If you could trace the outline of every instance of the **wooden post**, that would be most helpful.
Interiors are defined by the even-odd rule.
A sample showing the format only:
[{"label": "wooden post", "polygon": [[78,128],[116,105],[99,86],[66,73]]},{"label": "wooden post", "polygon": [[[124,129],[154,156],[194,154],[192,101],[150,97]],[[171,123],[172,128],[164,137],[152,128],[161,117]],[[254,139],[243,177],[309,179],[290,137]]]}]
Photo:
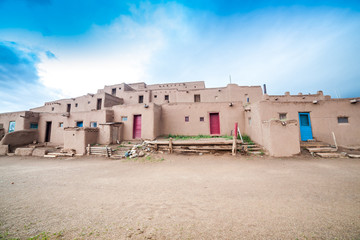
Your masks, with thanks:
[{"label": "wooden post", "polygon": [[106,157],[109,157],[108,148],[108,146],[105,146],[106,153]]},{"label": "wooden post", "polygon": [[172,139],[171,137],[169,140],[169,152],[172,153],[173,153]]},{"label": "wooden post", "polygon": [[237,144],[235,134],[233,137],[232,153],[233,156],[237,155],[236,154],[237,148]]},{"label": "wooden post", "polygon": [[336,149],[338,149],[338,148],[335,136],[334,132],[332,132],[332,134],[334,142]]},{"label": "wooden post", "polygon": [[87,155],[90,155],[90,144],[88,144],[87,149]]}]

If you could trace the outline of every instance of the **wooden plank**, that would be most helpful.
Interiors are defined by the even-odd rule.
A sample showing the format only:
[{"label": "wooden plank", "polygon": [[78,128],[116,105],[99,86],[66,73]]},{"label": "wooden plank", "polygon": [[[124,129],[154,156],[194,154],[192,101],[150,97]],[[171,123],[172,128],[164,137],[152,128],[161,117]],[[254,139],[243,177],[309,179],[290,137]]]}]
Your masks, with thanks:
[{"label": "wooden plank", "polygon": [[[172,144],[175,145],[226,145],[230,144],[230,146],[233,142],[233,140],[229,140],[211,141],[195,140],[189,141],[191,140],[178,141],[174,141],[173,139]],[[145,142],[151,145],[156,145],[154,144],[161,145],[169,145],[169,141],[148,141],[150,142]],[[241,142],[237,140],[237,144],[241,144]]]},{"label": "wooden plank", "polygon": [[169,142],[169,152],[172,153],[173,151],[172,137],[171,139],[170,137]]},{"label": "wooden plank", "polygon": [[324,147],[322,148],[305,148],[311,153],[330,152],[336,152],[337,150],[336,148]]},{"label": "wooden plank", "polygon": [[316,153],[316,155],[324,158],[337,158],[341,157],[341,154],[337,153]]},{"label": "wooden plank", "polygon": [[236,148],[237,144],[236,143],[236,138],[234,134],[233,138],[232,151],[232,155],[235,156],[236,154]]}]

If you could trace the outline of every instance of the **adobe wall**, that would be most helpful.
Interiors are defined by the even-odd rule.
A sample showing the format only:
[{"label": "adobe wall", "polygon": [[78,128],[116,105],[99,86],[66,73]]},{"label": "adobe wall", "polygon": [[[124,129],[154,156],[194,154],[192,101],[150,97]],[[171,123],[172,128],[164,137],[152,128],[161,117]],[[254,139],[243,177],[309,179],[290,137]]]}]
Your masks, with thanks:
[{"label": "adobe wall", "polygon": [[244,112],[245,117],[244,126],[244,131],[243,133],[247,135],[255,142],[259,144],[264,146],[264,137],[265,139],[268,137],[263,135],[262,128],[262,118],[261,114],[260,103],[256,102],[245,108],[245,114]]},{"label": "adobe wall", "polygon": [[[194,102],[194,95],[200,95],[200,102],[230,102],[241,101],[245,104],[261,100],[262,96],[262,88],[259,86],[239,86],[236,84],[229,84],[225,87],[221,88],[205,88],[202,82],[195,82],[191,83],[161,84],[147,86],[143,89],[141,88],[133,89],[129,91],[124,90],[124,87],[118,87],[123,85],[105,86],[104,91],[109,94],[111,94],[114,87],[116,90],[115,96],[123,99],[125,104],[139,104],[139,95],[143,95],[143,104],[155,103],[159,105],[169,103],[189,103]],[[164,97],[168,95],[168,100]]]},{"label": "adobe wall", "polygon": [[94,144],[98,141],[97,140],[99,129],[97,128],[66,128],[65,127],[63,136],[64,138],[64,149],[74,149],[76,152],[76,154],[80,154],[84,155],[86,152],[86,146],[89,144]]},{"label": "adobe wall", "polygon": [[3,124],[3,127],[5,131],[5,133],[8,133],[10,120],[11,121],[15,121],[15,131],[23,130],[26,129],[30,129],[30,124],[33,123],[37,123],[39,120],[39,114],[28,111],[22,111],[20,112],[4,113],[0,114],[0,124]]},{"label": "adobe wall", "polygon": [[121,142],[123,139],[123,124],[99,124],[98,128],[99,130],[98,138],[96,143],[108,145],[111,144],[116,144],[118,140],[119,141]]},{"label": "adobe wall", "polygon": [[[134,115],[141,115],[141,139],[155,139],[157,136],[155,130],[155,125],[159,123],[155,122],[155,113],[159,114],[158,106],[152,103],[148,105],[148,108],[145,108],[143,104],[125,105],[119,105],[112,108],[114,111],[114,122],[121,122],[124,124],[123,131],[123,140],[129,140],[133,139],[133,127]],[[127,121],[122,121],[122,117],[127,117]]]},{"label": "adobe wall", "polygon": [[[166,104],[162,105],[162,115],[161,119],[162,127],[162,135],[174,134],[179,135],[210,135],[210,129],[209,114],[218,112],[220,119],[220,135],[230,135],[233,131],[235,122],[238,122],[240,130],[243,131],[244,123],[243,125],[244,114],[242,102],[234,102],[231,108],[228,103],[180,103]],[[189,122],[185,122],[185,116],[189,116]],[[204,117],[204,121],[200,122],[200,117]]]},{"label": "adobe wall", "polygon": [[[350,103],[350,99],[333,99],[320,101],[316,105],[311,102],[279,102],[279,103],[267,101],[268,102],[261,102],[263,107],[261,108],[262,114],[262,119],[272,119],[270,118],[279,119],[278,113],[287,113],[287,118],[298,120],[298,112],[310,112],[310,119],[314,138],[318,140],[333,144],[332,132],[334,131],[338,145],[343,146],[360,146],[360,130],[359,126],[360,120],[360,103],[352,104]],[[349,123],[338,123],[337,117],[346,116],[349,118]]]},{"label": "adobe wall", "polygon": [[[60,113],[41,113],[38,128],[39,132],[39,136],[38,141],[43,143],[45,139],[46,129],[46,122],[52,122],[51,131],[51,135],[50,142],[56,144],[64,144],[64,134],[63,130],[67,127],[76,127],[76,121],[83,121],[83,127],[90,127],[90,122],[97,122],[97,126],[101,123],[112,122],[114,119],[114,114],[112,110],[97,110],[99,111],[81,112],[71,112],[69,117],[64,116]],[[60,123],[63,123],[63,126],[61,128]]]},{"label": "adobe wall", "polygon": [[101,111],[102,110],[107,107],[111,107],[115,105],[122,104],[124,100],[106,93],[98,93],[96,94],[89,94],[82,96],[74,98],[67,99],[63,99],[50,102],[46,102],[43,106],[31,109],[31,111],[37,112],[60,113],[67,113],[67,105],[70,104],[71,108],[70,113],[82,112],[87,111],[97,111],[97,100],[102,99]]},{"label": "adobe wall", "polygon": [[32,143],[33,141],[37,139],[38,131],[34,129],[27,129],[25,130],[20,130],[5,134],[5,135],[1,141],[0,140],[0,145],[10,145],[8,146],[12,149],[14,147],[21,146]]},{"label": "adobe wall", "polygon": [[286,157],[294,155],[300,153],[300,146],[298,125],[297,121],[288,121],[272,120],[262,122],[263,143],[265,148],[269,153],[270,156],[279,157]]}]

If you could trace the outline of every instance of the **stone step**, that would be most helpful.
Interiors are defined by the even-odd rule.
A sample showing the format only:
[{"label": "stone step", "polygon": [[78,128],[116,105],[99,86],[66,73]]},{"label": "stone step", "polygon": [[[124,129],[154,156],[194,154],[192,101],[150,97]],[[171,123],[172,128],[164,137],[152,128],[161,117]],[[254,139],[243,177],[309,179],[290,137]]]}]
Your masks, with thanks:
[{"label": "stone step", "polygon": [[257,151],[252,151],[248,152],[249,154],[256,155],[263,155],[264,153],[265,152]]},{"label": "stone step", "polygon": [[337,158],[344,157],[339,153],[315,153],[316,156],[319,156],[323,158]]},{"label": "stone step", "polygon": [[326,147],[330,147],[330,145],[326,143],[318,141],[316,142],[305,142],[301,141],[300,144],[301,147],[308,148],[315,148]]},{"label": "stone step", "polygon": [[348,157],[353,158],[360,158],[360,155],[358,154],[348,154]]},{"label": "stone step", "polygon": [[248,151],[252,151],[250,152],[255,151],[259,151],[263,149],[259,147],[255,147],[253,148],[248,148]]},{"label": "stone step", "polygon": [[320,153],[332,152],[336,152],[337,150],[336,148],[326,147],[321,147],[319,148],[305,148],[311,153],[318,153],[322,152]]}]

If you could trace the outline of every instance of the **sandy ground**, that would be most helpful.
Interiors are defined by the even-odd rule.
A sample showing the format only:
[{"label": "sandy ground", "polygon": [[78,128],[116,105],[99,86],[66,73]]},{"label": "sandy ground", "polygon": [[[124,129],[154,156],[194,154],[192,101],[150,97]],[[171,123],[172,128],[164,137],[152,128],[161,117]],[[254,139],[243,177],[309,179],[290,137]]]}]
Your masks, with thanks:
[{"label": "sandy ground", "polygon": [[150,159],[133,161],[112,160],[94,157],[53,159],[30,157],[0,157],[0,238],[15,238],[26,239],[30,237],[58,239],[144,239],[360,239],[360,160],[352,159],[323,159],[298,157],[289,159],[276,159],[264,157],[239,157],[206,155],[202,156],[156,155]]}]

